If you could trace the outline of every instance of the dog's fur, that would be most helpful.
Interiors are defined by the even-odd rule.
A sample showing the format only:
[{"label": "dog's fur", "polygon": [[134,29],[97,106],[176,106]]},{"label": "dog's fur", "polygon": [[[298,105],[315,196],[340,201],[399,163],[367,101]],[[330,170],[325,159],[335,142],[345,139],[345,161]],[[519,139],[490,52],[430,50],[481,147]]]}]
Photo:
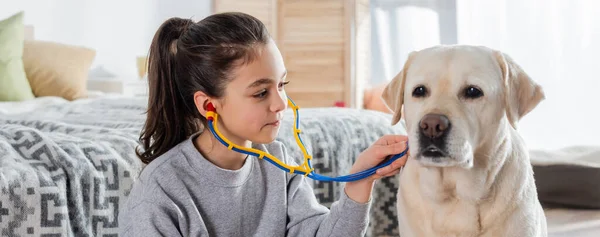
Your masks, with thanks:
[{"label": "dog's fur", "polygon": [[[541,86],[537,84],[509,57],[501,52],[480,46],[453,45],[449,46],[438,46],[411,53],[401,72],[388,84],[383,93],[382,98],[393,112],[392,124],[396,124],[402,116],[406,123],[411,154],[400,176],[400,185],[397,197],[399,228],[402,237],[465,236],[503,236],[512,237],[547,236],[546,218],[538,199],[532,168],[526,147],[517,130],[517,124],[520,119],[534,109],[545,97]],[[420,130],[420,121],[426,114],[439,114],[447,117],[452,126],[445,138],[441,157],[429,157],[423,154],[423,140]],[[465,97],[464,91],[470,85],[483,91],[483,96],[475,99]],[[418,86],[424,86],[429,91],[424,97],[413,97],[413,90]]]}]

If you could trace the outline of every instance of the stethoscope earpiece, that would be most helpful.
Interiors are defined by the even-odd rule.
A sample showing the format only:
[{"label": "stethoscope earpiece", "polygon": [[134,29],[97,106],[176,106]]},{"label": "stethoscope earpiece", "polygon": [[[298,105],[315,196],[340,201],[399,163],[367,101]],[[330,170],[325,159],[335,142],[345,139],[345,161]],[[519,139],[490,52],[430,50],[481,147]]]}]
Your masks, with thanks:
[{"label": "stethoscope earpiece", "polygon": [[208,102],[205,109],[208,111],[216,112],[216,110],[214,106],[211,102]]}]

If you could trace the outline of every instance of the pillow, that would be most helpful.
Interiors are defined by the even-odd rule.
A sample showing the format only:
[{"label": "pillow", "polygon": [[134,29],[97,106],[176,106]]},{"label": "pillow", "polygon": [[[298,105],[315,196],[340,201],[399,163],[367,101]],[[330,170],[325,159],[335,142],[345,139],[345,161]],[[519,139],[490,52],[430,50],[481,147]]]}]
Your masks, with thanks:
[{"label": "pillow", "polygon": [[556,206],[576,208],[592,208],[596,209],[600,208],[600,147],[596,146],[575,146],[554,150],[531,150],[530,153],[539,200],[546,206]]},{"label": "pillow", "polygon": [[24,32],[23,17],[23,12],[20,12],[6,19],[0,21],[0,101],[20,101],[34,98],[31,88],[25,73],[22,59],[23,51]]},{"label": "pillow", "polygon": [[23,61],[26,74],[32,89],[35,96],[39,97],[44,96],[56,96],[71,100],[87,97],[87,82],[89,69],[96,55],[96,51],[83,47],[52,42],[33,40],[25,40],[23,56]]}]

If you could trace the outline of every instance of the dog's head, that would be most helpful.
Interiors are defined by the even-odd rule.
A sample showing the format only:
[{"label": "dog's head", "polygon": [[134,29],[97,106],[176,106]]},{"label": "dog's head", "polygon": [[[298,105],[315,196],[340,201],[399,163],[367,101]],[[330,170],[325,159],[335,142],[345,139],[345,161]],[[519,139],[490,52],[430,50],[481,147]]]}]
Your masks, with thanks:
[{"label": "dog's head", "polygon": [[493,144],[498,134],[512,127],[516,129],[518,121],[538,105],[544,98],[544,91],[511,58],[502,53],[485,47],[473,46],[438,46],[411,53],[401,71],[385,88],[382,97],[388,107],[394,112],[391,124],[396,124],[401,117],[405,118],[412,157],[423,165],[440,167],[457,166],[468,168],[473,166],[475,152],[483,144]]}]

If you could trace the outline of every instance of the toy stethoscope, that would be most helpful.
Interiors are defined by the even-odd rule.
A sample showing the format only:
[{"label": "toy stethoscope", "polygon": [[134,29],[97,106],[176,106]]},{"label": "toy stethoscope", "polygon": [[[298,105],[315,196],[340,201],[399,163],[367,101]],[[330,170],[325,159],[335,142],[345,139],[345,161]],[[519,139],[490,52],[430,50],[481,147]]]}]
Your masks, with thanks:
[{"label": "toy stethoscope", "polygon": [[300,174],[315,180],[330,182],[350,182],[363,179],[375,174],[377,169],[387,166],[407,153],[408,147],[402,152],[393,156],[375,167],[356,173],[348,175],[335,177],[331,177],[317,174],[312,167],[311,162],[312,157],[308,154],[300,135],[298,111],[299,107],[288,97],[288,105],[293,109],[295,121],[294,126],[294,133],[296,142],[300,148],[304,155],[304,161],[302,165],[296,166],[291,166],[286,164],[279,159],[268,153],[257,149],[244,147],[232,143],[220,133],[217,127],[218,115],[212,103],[207,104],[207,113],[208,127],[209,129],[216,139],[231,150],[245,154],[255,156],[260,159],[264,159],[271,163],[282,170],[294,174]]}]

